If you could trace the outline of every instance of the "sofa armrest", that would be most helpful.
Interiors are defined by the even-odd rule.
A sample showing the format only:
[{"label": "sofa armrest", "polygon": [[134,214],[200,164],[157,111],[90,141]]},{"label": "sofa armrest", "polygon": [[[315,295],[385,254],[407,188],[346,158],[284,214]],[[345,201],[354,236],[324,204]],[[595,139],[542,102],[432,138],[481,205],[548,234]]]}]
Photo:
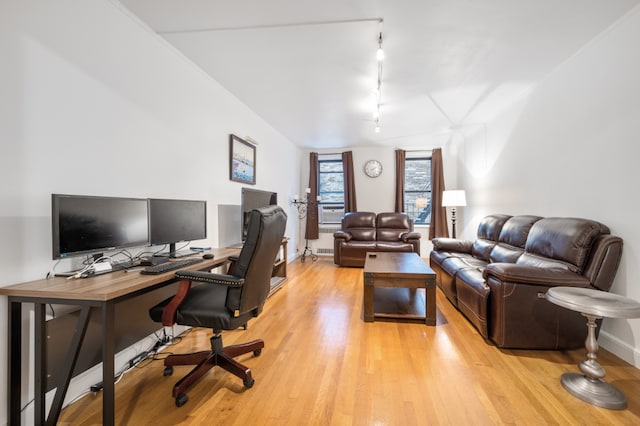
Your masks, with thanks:
[{"label": "sofa armrest", "polygon": [[346,242],[350,241],[352,239],[352,235],[351,233],[340,230],[335,232],[334,233],[334,239],[340,239],[345,241]]},{"label": "sofa armrest", "polygon": [[508,263],[493,263],[486,266],[483,272],[483,279],[488,280],[491,276],[503,282],[534,285],[550,287],[561,286],[584,287],[589,287],[590,283],[588,279],[583,276],[568,270],[560,269],[542,268],[529,265],[523,265]]},{"label": "sofa armrest", "polygon": [[400,235],[400,239],[404,242],[409,242],[413,240],[420,240],[422,236],[419,232],[411,231],[409,232],[405,232]]},{"label": "sofa armrest", "polygon": [[473,241],[462,240],[450,238],[439,237],[432,239],[433,249],[436,251],[450,251],[470,254],[472,251]]}]

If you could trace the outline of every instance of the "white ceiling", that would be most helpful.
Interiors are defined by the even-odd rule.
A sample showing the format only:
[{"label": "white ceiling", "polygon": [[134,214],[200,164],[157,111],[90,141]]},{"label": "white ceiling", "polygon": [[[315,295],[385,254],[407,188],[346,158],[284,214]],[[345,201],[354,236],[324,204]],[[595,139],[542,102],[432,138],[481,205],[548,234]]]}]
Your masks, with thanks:
[{"label": "white ceiling", "polygon": [[[636,0],[349,0],[119,0],[122,4],[240,99],[272,126],[297,145],[314,149],[363,146],[416,146],[435,135],[446,134],[454,127],[483,123],[511,103],[640,2]],[[382,74],[381,133],[374,133],[372,90],[377,78],[376,50],[379,31],[383,33],[385,57]]]}]

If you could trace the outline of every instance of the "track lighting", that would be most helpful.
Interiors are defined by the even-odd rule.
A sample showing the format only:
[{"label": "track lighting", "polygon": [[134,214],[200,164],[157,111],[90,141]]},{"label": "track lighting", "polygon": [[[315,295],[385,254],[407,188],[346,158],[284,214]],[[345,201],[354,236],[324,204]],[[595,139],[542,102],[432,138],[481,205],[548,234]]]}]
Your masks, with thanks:
[{"label": "track lighting", "polygon": [[378,45],[378,49],[376,53],[376,59],[379,61],[383,61],[384,59],[384,51],[382,47],[382,33],[379,34]]},{"label": "track lighting", "polygon": [[375,128],[374,129],[376,133],[380,133],[380,108],[382,96],[381,92],[382,76],[382,64],[384,57],[384,52],[382,47],[383,39],[382,32],[380,32],[378,39],[378,48],[376,53],[376,57],[378,66],[377,73],[377,86],[373,89],[373,93],[376,99],[375,108],[373,112],[373,116],[375,124]]}]

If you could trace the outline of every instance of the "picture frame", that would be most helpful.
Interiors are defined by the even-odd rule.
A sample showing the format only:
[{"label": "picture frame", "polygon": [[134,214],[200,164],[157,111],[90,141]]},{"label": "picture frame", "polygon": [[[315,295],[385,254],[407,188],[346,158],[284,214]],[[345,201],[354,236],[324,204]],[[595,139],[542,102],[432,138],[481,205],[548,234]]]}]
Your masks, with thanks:
[{"label": "picture frame", "polygon": [[238,136],[231,134],[229,139],[230,147],[229,151],[230,153],[230,180],[233,181],[255,185],[256,181],[256,147]]}]

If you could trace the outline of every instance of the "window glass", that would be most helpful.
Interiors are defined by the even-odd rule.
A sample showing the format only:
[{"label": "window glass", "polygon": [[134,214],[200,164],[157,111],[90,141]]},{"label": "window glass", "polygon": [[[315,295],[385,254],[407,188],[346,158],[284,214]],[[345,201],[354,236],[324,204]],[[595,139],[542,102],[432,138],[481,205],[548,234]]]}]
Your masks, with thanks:
[{"label": "window glass", "polygon": [[318,194],[321,198],[321,204],[344,205],[344,182],[343,165],[342,160],[319,160],[318,168],[319,172],[318,181]]},{"label": "window glass", "polygon": [[414,222],[414,224],[419,224],[426,225],[430,224],[431,212],[431,157],[422,157],[418,158],[405,158],[404,210]]}]

